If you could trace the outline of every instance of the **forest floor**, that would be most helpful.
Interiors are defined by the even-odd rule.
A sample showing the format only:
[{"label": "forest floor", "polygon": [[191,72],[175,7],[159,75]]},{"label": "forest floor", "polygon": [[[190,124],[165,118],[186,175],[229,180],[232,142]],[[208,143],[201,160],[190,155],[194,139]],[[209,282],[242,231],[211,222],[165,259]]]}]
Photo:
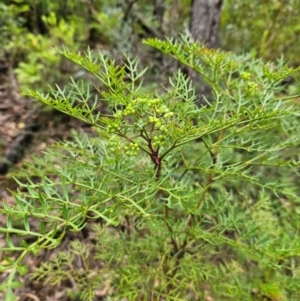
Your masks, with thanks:
[{"label": "forest floor", "polygon": [[[12,69],[8,62],[0,59],[0,202],[1,209],[3,199],[10,205],[15,203],[14,198],[11,192],[17,188],[17,185],[13,178],[14,174],[15,176],[23,163],[30,162],[32,156],[43,156],[43,151],[50,145],[57,141],[69,138],[71,129],[82,129],[88,132],[90,131],[90,127],[83,124],[79,121],[39,105],[31,99],[20,95],[18,85]],[[24,285],[16,291],[19,301],[65,301],[78,300],[70,297],[73,288],[71,282],[61,284],[54,289],[38,281],[32,281],[29,274],[18,279]],[[46,262],[56,256],[57,252],[63,250],[67,250],[69,246],[69,242],[77,238],[82,241],[90,239],[87,237],[82,238],[82,233],[74,234],[69,233],[65,237],[60,247],[54,250],[46,250],[35,256],[31,255],[26,258],[26,265],[29,269],[29,272],[40,266],[42,262]],[[0,285],[8,276],[10,271],[0,272]],[[0,214],[0,228],[6,227],[6,217]],[[0,248],[6,244],[5,235],[0,232]],[[100,300],[107,293],[100,291],[96,300]],[[0,252],[0,263],[5,264],[4,254]],[[4,295],[0,291],[0,300],[4,300]],[[14,255],[10,258],[14,260]]]}]

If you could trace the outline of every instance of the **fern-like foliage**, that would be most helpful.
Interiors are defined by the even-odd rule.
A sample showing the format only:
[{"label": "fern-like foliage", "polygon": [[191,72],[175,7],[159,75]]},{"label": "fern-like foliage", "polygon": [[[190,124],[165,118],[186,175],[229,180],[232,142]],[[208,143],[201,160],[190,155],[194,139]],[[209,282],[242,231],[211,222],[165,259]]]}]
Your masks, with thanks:
[{"label": "fern-like foliage", "polygon": [[[139,71],[136,60],[127,59],[121,67],[100,53],[96,54],[89,50],[85,54],[75,53],[65,48],[58,51],[63,55],[95,76],[99,83],[96,94],[90,92],[89,83],[79,83],[72,79],[70,85],[64,89],[57,87],[45,95],[32,91],[28,94],[50,106],[93,125],[97,137],[74,132],[73,141],[58,143],[47,151],[46,155],[27,166],[27,173],[40,177],[41,182],[19,182],[20,188],[15,194],[16,204],[12,207],[5,203],[0,212],[7,217],[7,226],[0,228],[0,232],[6,233],[7,246],[0,249],[8,254],[13,251],[21,253],[18,259],[2,267],[10,271],[10,278],[0,287],[11,294],[16,284],[15,273],[25,271],[24,260],[27,253],[58,247],[67,231],[79,231],[92,221],[101,221],[101,226],[94,225],[92,232],[96,241],[94,245],[72,244],[68,254],[63,252],[53,261],[43,265],[35,271],[33,276],[53,285],[70,277],[76,281],[81,300],[93,300],[95,292],[108,284],[110,300],[212,300],[296,300],[299,289],[299,262],[300,242],[297,238],[298,233],[299,189],[299,107],[292,104],[293,98],[280,98],[281,80],[299,70],[287,67],[282,59],[275,63],[264,63],[247,55],[240,56],[210,49],[183,36],[180,41],[148,39],[145,43],[163,52],[200,73],[213,90],[214,101],[197,108],[193,85],[181,69],[169,79],[169,85],[154,91],[143,85],[142,78],[146,70]],[[13,238],[27,235],[33,238],[34,243],[15,243]],[[90,262],[101,262],[101,269],[95,270]],[[39,229],[31,229],[33,221],[38,221]],[[79,256],[81,264],[79,268],[75,262]],[[105,102],[105,114],[102,109]]]}]

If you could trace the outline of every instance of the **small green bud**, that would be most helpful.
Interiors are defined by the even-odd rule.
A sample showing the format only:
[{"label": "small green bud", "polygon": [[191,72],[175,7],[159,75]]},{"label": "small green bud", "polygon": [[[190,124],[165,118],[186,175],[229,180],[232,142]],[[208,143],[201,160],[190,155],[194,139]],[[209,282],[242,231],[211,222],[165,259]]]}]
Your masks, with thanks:
[{"label": "small green bud", "polygon": [[165,125],[162,125],[160,128],[160,130],[164,132],[168,130],[167,129]]},{"label": "small green bud", "polygon": [[115,118],[119,118],[122,117],[123,112],[119,110],[117,112],[116,110],[115,117]]},{"label": "small green bud", "polygon": [[149,116],[149,120],[151,123],[155,123],[159,121],[159,118],[153,116]]},{"label": "small green bud", "polygon": [[165,114],[164,115],[165,118],[171,117],[175,114],[173,112],[169,112]]},{"label": "small green bud", "polygon": [[247,80],[251,78],[251,74],[248,72],[241,72],[240,76],[241,76],[242,79]]},{"label": "small green bud", "polygon": [[143,103],[147,102],[147,99],[141,98],[137,98],[136,101],[138,103]]}]

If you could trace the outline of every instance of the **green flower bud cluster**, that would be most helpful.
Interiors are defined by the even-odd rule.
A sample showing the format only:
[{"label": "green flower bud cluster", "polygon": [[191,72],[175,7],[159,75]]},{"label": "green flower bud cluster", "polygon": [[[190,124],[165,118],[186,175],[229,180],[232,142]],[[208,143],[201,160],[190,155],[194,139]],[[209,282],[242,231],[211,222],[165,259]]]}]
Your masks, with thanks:
[{"label": "green flower bud cluster", "polygon": [[157,128],[159,128],[161,126],[161,122],[159,118],[154,116],[149,116],[149,121],[150,123],[154,123]]},{"label": "green flower bud cluster", "polygon": [[136,112],[133,106],[133,104],[129,103],[131,104],[128,104],[123,113],[124,116],[129,116],[127,115],[134,114]]},{"label": "green flower bud cluster", "polygon": [[171,110],[164,105],[156,106],[161,103],[160,99],[151,99],[153,100],[148,100],[146,104],[150,107],[156,107],[155,110],[157,114],[162,116],[166,118],[170,117],[174,115],[174,113],[170,111]]},{"label": "green flower bud cluster", "polygon": [[160,103],[161,102],[160,99],[153,99],[151,100],[147,100],[146,104],[150,107],[152,107]]},{"label": "green flower bud cluster", "polygon": [[258,91],[259,88],[258,85],[254,82],[251,81],[247,83],[247,92],[248,92],[250,96],[254,96]]},{"label": "green flower bud cluster", "polygon": [[174,113],[170,111],[170,109],[163,105],[161,107],[156,110],[159,114],[162,114],[164,118],[172,117],[174,114]]},{"label": "green flower bud cluster", "polygon": [[125,152],[126,155],[131,156],[136,156],[138,152],[139,146],[137,143],[130,142],[128,146],[127,144],[124,148]]},{"label": "green flower bud cluster", "polygon": [[120,138],[116,135],[112,135],[108,141],[107,145],[110,151],[114,153],[119,153],[121,150]]},{"label": "green flower bud cluster", "polygon": [[120,131],[121,129],[121,120],[119,119],[114,119],[116,120],[112,120],[112,121],[107,127],[108,133],[115,133],[116,131]]},{"label": "green flower bud cluster", "polygon": [[154,147],[158,146],[162,146],[164,145],[166,140],[166,136],[164,135],[157,135],[159,136],[155,136],[154,135],[152,144]]},{"label": "green flower bud cluster", "polygon": [[160,118],[153,116],[149,116],[149,121],[150,123],[154,123],[156,128],[163,132],[167,133],[167,129],[166,125],[162,124],[162,122]]},{"label": "green flower bud cluster", "polygon": [[167,127],[165,126],[167,125],[163,125],[161,126],[160,126],[159,130],[164,133],[167,133],[168,131]]},{"label": "green flower bud cluster", "polygon": [[[131,127],[129,123],[124,120],[125,124],[122,124],[123,117],[127,116],[131,114],[135,114],[137,109],[139,108],[139,115],[135,116],[136,118],[134,125],[135,130],[141,131],[150,130],[146,135],[151,137],[151,140],[154,147],[158,147],[164,145],[166,141],[167,137],[168,129],[168,122],[167,118],[171,118],[174,114],[166,105],[162,104],[162,100],[158,99],[137,98],[128,103],[124,110],[117,110],[114,115],[114,119],[109,119],[109,124],[107,128],[109,133],[113,133],[118,134],[122,128],[120,126],[127,127],[127,126]],[[137,144],[132,142],[124,147],[124,151],[126,155],[133,156],[137,154],[139,148]],[[110,146],[114,149],[117,147],[110,141]],[[148,128],[149,124],[153,124],[154,126]]]}]

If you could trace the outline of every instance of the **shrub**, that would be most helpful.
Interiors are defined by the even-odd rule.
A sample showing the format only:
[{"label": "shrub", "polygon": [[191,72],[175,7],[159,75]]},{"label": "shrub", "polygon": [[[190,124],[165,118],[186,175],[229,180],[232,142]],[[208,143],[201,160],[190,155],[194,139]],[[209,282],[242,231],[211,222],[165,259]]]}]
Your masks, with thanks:
[{"label": "shrub", "polygon": [[[58,143],[49,149],[43,158],[38,158],[27,166],[26,173],[40,177],[40,181],[34,182],[29,177],[26,183],[16,179],[21,188],[14,193],[16,204],[10,207],[5,201],[0,212],[6,216],[7,224],[0,231],[6,234],[7,247],[1,248],[6,257],[2,270],[10,270],[10,276],[0,288],[6,291],[8,300],[13,299],[13,289],[18,286],[17,273],[27,274],[26,255],[58,247],[66,234],[71,231],[78,232],[88,227],[94,236],[93,243],[74,241],[68,251],[60,252],[57,258],[38,267],[31,276],[53,286],[70,277],[78,284],[76,294],[83,300],[93,300],[96,292],[108,284],[109,290],[107,300],[278,300],[296,300],[299,289],[299,258],[300,243],[297,237],[298,230],[299,192],[298,154],[299,136],[298,107],[292,105],[293,97],[284,98],[280,96],[280,81],[299,70],[286,67],[282,58],[276,63],[264,63],[247,55],[240,56],[210,49],[183,36],[179,41],[150,39],[144,42],[200,73],[213,90],[214,102],[197,108],[193,85],[180,69],[169,80],[169,85],[155,89],[143,85],[142,79],[146,70],[139,71],[137,61],[127,58],[121,66],[102,54],[89,51],[82,55],[63,48],[60,53],[95,76],[99,82],[97,95],[92,94],[88,83],[71,81],[69,87],[52,89],[47,96],[31,90],[31,96],[56,109],[91,124],[95,130],[95,136],[90,137],[83,133],[74,132],[74,140]],[[14,261],[10,258],[11,251],[20,254]],[[107,105],[106,114],[100,111],[103,102]],[[77,258],[83,264],[76,266]]]}]

